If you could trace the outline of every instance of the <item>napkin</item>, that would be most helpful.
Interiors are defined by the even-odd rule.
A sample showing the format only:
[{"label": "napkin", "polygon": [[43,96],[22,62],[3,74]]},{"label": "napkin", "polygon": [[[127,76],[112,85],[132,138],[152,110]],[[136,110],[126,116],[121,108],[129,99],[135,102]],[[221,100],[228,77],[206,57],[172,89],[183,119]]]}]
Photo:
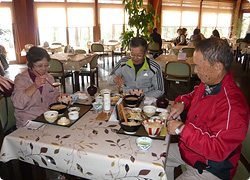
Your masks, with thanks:
[{"label": "napkin", "polygon": [[146,97],[144,101],[144,104],[149,105],[156,103],[156,100],[158,100],[154,97]]},{"label": "napkin", "polygon": [[46,124],[42,123],[29,120],[25,123],[24,128],[25,128],[33,130],[36,130],[41,128]]}]

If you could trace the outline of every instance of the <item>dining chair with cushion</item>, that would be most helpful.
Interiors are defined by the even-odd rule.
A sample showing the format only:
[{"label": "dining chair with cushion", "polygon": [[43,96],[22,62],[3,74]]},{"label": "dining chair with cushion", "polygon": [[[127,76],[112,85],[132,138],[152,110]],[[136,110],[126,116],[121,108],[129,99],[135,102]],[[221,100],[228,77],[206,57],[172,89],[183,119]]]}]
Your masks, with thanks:
[{"label": "dining chair with cushion", "polygon": [[75,54],[86,54],[86,51],[83,49],[76,49],[75,52]]},{"label": "dining chair with cushion", "polygon": [[93,43],[91,46],[91,52],[95,54],[98,54],[98,56],[103,56],[104,66],[105,64],[105,56],[109,57],[108,56],[108,53],[104,51],[104,47],[103,44],[97,43]]},{"label": "dining chair with cushion", "polygon": [[187,92],[191,92],[191,67],[188,63],[181,61],[170,61],[172,62],[168,62],[165,66],[164,77],[165,90],[165,94],[167,94],[168,88],[169,87],[171,82],[174,83],[178,84],[181,83],[186,83],[187,85]]},{"label": "dining chair with cushion", "polygon": [[6,135],[15,130],[16,128],[16,119],[14,115],[14,107],[10,97],[5,97],[2,95],[0,95],[0,110],[1,108],[0,115],[0,129],[1,141],[3,140],[2,138]]},{"label": "dining chair with cushion", "polygon": [[162,51],[159,43],[157,42],[149,42],[148,45],[148,53],[153,55],[154,59],[155,58],[159,55],[162,54]]},{"label": "dining chair with cushion", "polygon": [[[82,79],[82,86],[84,86],[84,76],[90,76],[90,82],[97,85],[97,87],[99,86],[98,83],[98,57],[100,57],[96,54],[97,55],[94,55],[89,63],[89,67],[85,68],[86,67],[82,67],[80,73],[79,73]],[[95,78],[95,73],[96,75],[96,84],[94,80]],[[87,79],[88,81],[88,78]]]},{"label": "dining chair with cushion", "polygon": [[65,71],[63,65],[64,64],[60,61],[55,59],[51,59],[49,62],[50,66],[50,68],[48,72],[49,73],[56,79],[59,79],[63,86],[64,93],[66,93],[65,80],[65,78],[70,77],[71,77],[72,81],[73,92],[75,91],[74,89],[74,85],[73,72],[69,71]]},{"label": "dining chair with cushion", "polygon": [[187,57],[192,57],[195,49],[190,47],[191,48],[188,47],[184,47],[186,48],[182,48],[182,51],[186,53]]}]

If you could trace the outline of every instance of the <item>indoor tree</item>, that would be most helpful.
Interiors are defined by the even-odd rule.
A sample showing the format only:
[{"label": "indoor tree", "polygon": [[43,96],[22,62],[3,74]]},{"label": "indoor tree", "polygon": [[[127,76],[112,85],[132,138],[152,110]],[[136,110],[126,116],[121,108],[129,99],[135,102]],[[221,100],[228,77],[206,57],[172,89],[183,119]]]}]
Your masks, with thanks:
[{"label": "indoor tree", "polygon": [[[129,17],[128,22],[130,29],[127,28],[121,35],[120,39],[122,42],[122,46],[124,49],[128,49],[130,40],[134,37],[142,37],[146,40],[149,41],[150,29],[154,27],[155,10],[153,8],[151,4],[148,5],[148,9],[144,7],[143,6],[143,0],[123,0],[123,4],[125,4],[125,10],[128,14]],[[156,21],[160,21],[158,17],[156,17]]]}]

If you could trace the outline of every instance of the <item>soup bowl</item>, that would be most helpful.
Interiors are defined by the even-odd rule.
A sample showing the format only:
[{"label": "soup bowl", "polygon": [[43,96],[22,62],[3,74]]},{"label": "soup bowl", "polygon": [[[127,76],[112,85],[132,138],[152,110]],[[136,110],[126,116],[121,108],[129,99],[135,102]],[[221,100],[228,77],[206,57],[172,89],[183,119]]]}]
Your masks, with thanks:
[{"label": "soup bowl", "polygon": [[62,103],[58,102],[59,103],[54,103],[50,105],[49,104],[49,109],[55,111],[56,111],[60,114],[63,114],[66,110],[68,106],[66,103]]},{"label": "soup bowl", "polygon": [[139,129],[141,125],[141,121],[132,119],[128,119],[128,124],[126,124],[125,120],[121,120],[120,123],[120,125],[123,130],[126,134],[135,134],[138,129]]},{"label": "soup bowl", "polygon": [[135,95],[126,95],[125,97],[124,95],[124,100],[127,105],[131,107],[135,107],[138,102],[139,98],[139,96]]}]

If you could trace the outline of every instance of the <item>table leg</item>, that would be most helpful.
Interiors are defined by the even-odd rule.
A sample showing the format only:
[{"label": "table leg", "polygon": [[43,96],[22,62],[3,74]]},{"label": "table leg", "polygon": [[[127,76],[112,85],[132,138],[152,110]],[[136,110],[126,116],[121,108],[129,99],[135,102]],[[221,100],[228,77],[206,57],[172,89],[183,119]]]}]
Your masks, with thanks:
[{"label": "table leg", "polygon": [[112,49],[112,67],[114,67],[114,51]]},{"label": "table leg", "polygon": [[75,90],[76,92],[80,90],[79,77],[79,71],[74,71],[75,83]]}]

